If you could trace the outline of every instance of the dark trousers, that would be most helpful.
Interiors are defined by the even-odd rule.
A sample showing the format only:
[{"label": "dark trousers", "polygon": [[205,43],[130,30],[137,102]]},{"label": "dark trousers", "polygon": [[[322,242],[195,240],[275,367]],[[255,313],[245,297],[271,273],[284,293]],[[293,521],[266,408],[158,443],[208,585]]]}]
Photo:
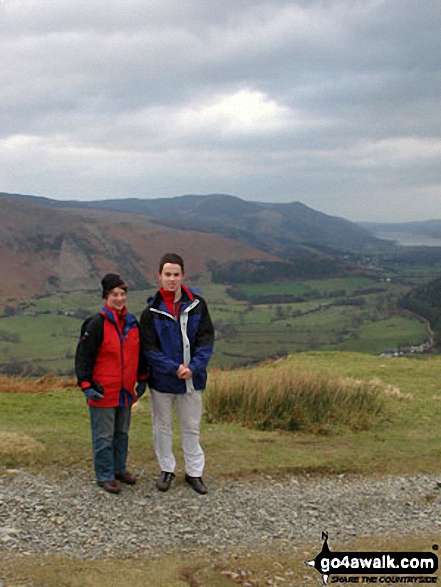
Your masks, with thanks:
[{"label": "dark trousers", "polygon": [[93,406],[89,406],[92,435],[92,449],[96,479],[98,482],[114,480],[116,474],[121,474],[126,472],[126,464],[128,449],[128,435],[131,417],[131,407],[102,408]]}]

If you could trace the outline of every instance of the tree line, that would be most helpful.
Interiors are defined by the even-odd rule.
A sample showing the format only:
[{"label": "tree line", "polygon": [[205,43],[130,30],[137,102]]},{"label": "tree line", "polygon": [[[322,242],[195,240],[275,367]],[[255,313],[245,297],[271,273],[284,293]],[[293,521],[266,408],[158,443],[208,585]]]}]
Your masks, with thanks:
[{"label": "tree line", "polygon": [[437,349],[441,349],[441,276],[436,279],[412,289],[399,299],[399,306],[424,318],[429,322],[431,327],[434,332],[434,342]]}]

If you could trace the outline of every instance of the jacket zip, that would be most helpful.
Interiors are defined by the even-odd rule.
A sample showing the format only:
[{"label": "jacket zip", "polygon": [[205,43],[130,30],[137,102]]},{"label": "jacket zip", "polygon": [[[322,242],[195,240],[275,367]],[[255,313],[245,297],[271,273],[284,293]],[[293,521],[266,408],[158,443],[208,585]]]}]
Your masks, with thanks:
[{"label": "jacket zip", "polygon": [[[125,318],[122,333],[119,328],[118,322],[112,322],[115,328],[119,339],[120,345],[121,367],[121,391],[125,389],[124,384],[124,357],[123,346],[125,338],[124,334]],[[124,395],[124,407],[127,407],[128,403],[128,398],[126,399]]]}]

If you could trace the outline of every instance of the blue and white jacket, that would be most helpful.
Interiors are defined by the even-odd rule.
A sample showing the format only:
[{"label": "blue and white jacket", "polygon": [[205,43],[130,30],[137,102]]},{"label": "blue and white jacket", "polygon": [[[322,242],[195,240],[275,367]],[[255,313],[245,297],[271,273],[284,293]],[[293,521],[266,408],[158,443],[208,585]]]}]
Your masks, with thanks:
[{"label": "blue and white jacket", "polygon": [[[165,291],[161,288],[155,295],[149,298],[147,308],[143,311],[140,321],[140,333],[142,346],[150,368],[149,383],[150,387],[160,392],[178,394],[183,394],[194,390],[201,391],[206,387],[207,374],[206,369],[213,351],[214,337],[214,330],[206,303],[203,298],[195,294],[188,288],[182,285],[182,296],[176,309],[173,299],[174,293]],[[193,374],[192,378],[185,380],[177,377],[177,372],[181,364],[187,365]]]}]

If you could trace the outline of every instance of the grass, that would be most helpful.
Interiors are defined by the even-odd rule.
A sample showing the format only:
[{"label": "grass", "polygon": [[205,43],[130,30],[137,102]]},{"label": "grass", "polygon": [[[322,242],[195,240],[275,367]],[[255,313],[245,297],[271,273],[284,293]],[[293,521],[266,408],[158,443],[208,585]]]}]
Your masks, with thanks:
[{"label": "grass", "polygon": [[323,433],[329,427],[343,425],[355,430],[367,429],[372,421],[381,414],[383,403],[383,390],[378,381],[368,382],[345,378],[330,378],[323,374],[299,373],[288,361],[270,366],[232,372],[218,372],[211,377],[206,394],[206,408],[208,422],[234,422],[262,430],[306,430]]},{"label": "grass", "polygon": [[[419,344],[427,339],[426,326],[417,319],[404,316],[394,316],[389,319],[372,321],[365,316],[360,318],[360,309],[352,307],[334,306],[319,308],[316,302],[317,312],[275,321],[275,310],[267,308],[255,309],[245,314],[241,324],[237,316],[230,316],[230,322],[234,324],[236,329],[236,336],[217,340],[214,364],[222,366],[231,365],[262,360],[269,356],[275,357],[306,350],[353,350],[371,353],[376,353],[410,344]],[[287,305],[291,308],[297,305]]]},{"label": "grass", "polygon": [[356,336],[349,337],[338,345],[338,350],[374,353],[381,353],[388,349],[395,349],[419,344],[427,339],[427,330],[425,324],[421,321],[417,321],[414,317],[394,315],[395,316],[374,322],[367,322],[359,326]]},{"label": "grass", "polygon": [[362,276],[354,276],[352,277],[317,279],[311,279],[303,281],[297,281],[277,282],[264,284],[260,283],[256,284],[241,284],[238,288],[242,291],[249,297],[265,295],[286,295],[301,296],[313,291],[328,295],[336,291],[346,290],[347,294],[351,294],[357,290],[368,289],[374,287],[383,287],[386,285],[377,280]]},{"label": "grass", "polygon": [[[249,585],[253,587],[279,587],[308,586],[315,587],[324,583],[317,571],[304,564],[318,553],[322,544],[318,541],[297,546],[286,544],[259,552],[231,552],[222,556],[201,551],[163,556],[158,560],[149,561],[138,558],[119,560],[76,561],[60,557],[39,555],[15,556],[2,563],[2,574],[6,579],[5,587],[16,587],[26,585],[37,587],[117,587],[123,584],[137,587],[233,587]],[[345,550],[352,552],[431,552],[434,544],[439,543],[439,536],[429,532],[425,535],[379,536],[366,536],[341,544],[337,537],[329,543],[332,551]],[[428,577],[439,578],[439,572]]]},{"label": "grass", "polygon": [[[259,474],[277,475],[281,473],[348,472],[366,474],[384,473],[439,472],[441,459],[441,439],[438,433],[438,423],[441,417],[441,357],[408,358],[404,357],[391,359],[355,353],[303,353],[291,356],[281,364],[295,373],[305,373],[330,379],[349,378],[374,384],[380,391],[382,411],[370,416],[369,426],[348,427],[335,422],[293,432],[274,430],[259,430],[233,422],[214,423],[204,420],[202,427],[202,442],[206,451],[208,479],[224,479]],[[30,387],[31,393],[19,389],[19,379],[13,386],[0,379],[0,409],[2,416],[0,440],[3,467],[22,467],[51,474],[71,467],[91,472],[89,420],[84,399],[79,389],[57,387],[54,378],[46,393],[42,393],[37,380]],[[136,470],[157,471],[153,449],[148,396],[144,396],[134,409],[131,433],[130,467]],[[216,373],[214,369],[209,379],[228,377],[228,373]],[[178,468],[183,469],[182,456],[178,450]],[[1,442],[2,435],[7,435],[8,442]],[[10,443],[11,433],[18,442]],[[31,451],[32,445],[39,449]]]}]

